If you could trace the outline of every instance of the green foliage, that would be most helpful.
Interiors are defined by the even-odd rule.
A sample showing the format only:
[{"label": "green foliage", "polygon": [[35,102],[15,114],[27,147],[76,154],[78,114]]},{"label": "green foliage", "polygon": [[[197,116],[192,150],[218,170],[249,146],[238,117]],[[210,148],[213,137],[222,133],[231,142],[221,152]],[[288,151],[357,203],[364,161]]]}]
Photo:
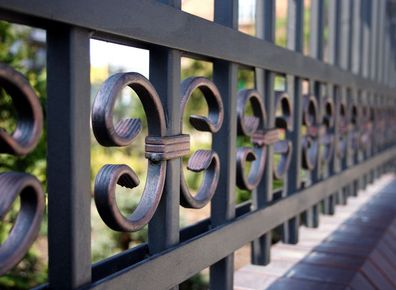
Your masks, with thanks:
[{"label": "green foliage", "polygon": [[[45,67],[36,63],[36,55],[40,47],[34,44],[30,39],[31,29],[25,27],[13,25],[0,21],[0,61],[12,67],[20,72],[26,77],[38,96],[43,107],[45,109],[46,89],[45,91],[46,79]],[[0,277],[0,289],[27,289],[45,281],[47,276],[46,266],[42,259],[43,254],[35,244],[27,254],[21,263],[4,276]],[[31,173],[39,178],[45,186],[46,182],[45,176],[46,160],[45,131],[36,149],[30,155],[23,157],[16,157],[4,154],[0,154],[0,172],[11,171],[27,172]],[[10,133],[15,129],[17,116],[13,106],[11,97],[2,89],[0,92],[0,127]],[[12,208],[4,219],[0,222],[0,242],[6,240],[19,211],[19,202],[15,202]]]},{"label": "green foliage", "polygon": [[38,252],[37,254],[34,250],[30,250],[21,262],[13,269],[5,275],[0,277],[0,289],[4,290],[13,289],[28,289],[45,282],[47,277],[47,271],[46,266],[40,258]]},{"label": "green foliage", "polygon": [[182,290],[205,290],[209,289],[208,287],[209,283],[208,279],[208,275],[204,275],[203,273],[198,273],[189,279],[184,282],[180,284],[179,289]]},{"label": "green foliage", "polygon": [[[30,38],[31,29],[25,27],[12,25],[6,22],[0,22],[0,61],[11,66],[20,72],[26,77],[38,96],[43,108],[45,108],[46,90],[46,72],[44,67],[36,63],[36,55],[40,47],[34,44]],[[1,154],[0,172],[11,170],[31,173],[38,177],[46,185],[45,170],[45,161],[46,153],[45,136],[46,134],[44,129],[44,133],[36,149],[30,154],[24,157],[17,157]],[[17,116],[10,97],[4,90],[0,90],[0,106],[2,109],[0,112],[0,128],[4,129],[8,132],[12,132],[15,128]]]}]

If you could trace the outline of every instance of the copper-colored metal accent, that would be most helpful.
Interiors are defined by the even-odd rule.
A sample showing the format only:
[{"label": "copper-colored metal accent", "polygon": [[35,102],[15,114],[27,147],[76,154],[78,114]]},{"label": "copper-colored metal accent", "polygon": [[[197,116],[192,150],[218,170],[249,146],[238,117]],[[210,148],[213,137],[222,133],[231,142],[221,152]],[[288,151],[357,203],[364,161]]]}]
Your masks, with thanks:
[{"label": "copper-colored metal accent", "polygon": [[145,157],[153,162],[157,162],[163,160],[168,160],[185,156],[189,154],[190,150],[190,136],[185,134],[176,136],[156,137],[146,137],[145,153]]},{"label": "copper-colored metal accent", "polygon": [[324,104],[324,111],[322,121],[322,125],[320,129],[319,136],[320,143],[323,147],[323,151],[321,155],[321,160],[328,164],[333,157],[334,147],[334,133],[335,119],[334,104],[331,98],[326,98]]},{"label": "copper-colored metal accent", "polygon": [[[291,132],[289,131],[292,130],[292,109],[289,96],[284,92],[275,92],[275,111],[277,114],[275,120],[275,124],[278,132],[283,131],[287,139],[287,132]],[[280,140],[274,144],[274,154],[280,155],[279,161],[277,165],[274,164],[273,173],[274,179],[278,180],[283,178],[289,167],[291,158],[292,150],[292,144],[289,140],[285,139],[286,140]]]},{"label": "copper-colored metal accent", "polygon": [[[205,171],[204,180],[195,195],[190,192],[184,176],[183,170],[181,170],[181,193],[180,202],[183,207],[192,208],[201,208],[208,204],[215,192],[218,183],[220,170],[220,161],[217,153],[212,150],[198,150],[189,158],[187,169],[196,172]],[[185,107],[192,93],[197,89],[201,91],[208,105],[209,112],[208,116],[203,116],[193,115],[189,117],[189,121],[196,130],[216,133],[220,128],[223,122],[224,112],[222,100],[219,92],[216,86],[208,79],[201,77],[191,77],[183,81],[181,85],[181,104],[180,108],[181,114],[181,128],[183,128],[183,116],[185,112]]]},{"label": "copper-colored metal accent", "polygon": [[[237,99],[238,135],[251,137],[253,147],[241,147],[237,149],[237,186],[242,189],[251,190],[255,189],[262,178],[264,171],[265,165],[266,151],[264,147],[267,140],[273,138],[273,133],[266,132],[266,122],[267,118],[262,97],[258,91],[252,89],[239,91]],[[253,113],[253,116],[246,116],[245,113],[246,107],[250,102]],[[245,174],[246,162],[252,162],[251,166],[247,176]]]},{"label": "copper-colored metal accent", "polygon": [[255,145],[259,146],[272,145],[276,143],[280,140],[279,137],[279,130],[277,129],[267,129],[269,130],[262,131],[258,131],[253,134],[251,138],[252,143]]},{"label": "copper-colored metal accent", "polygon": [[372,120],[370,114],[369,107],[367,106],[361,106],[360,126],[360,127],[359,148],[364,151],[365,151],[370,147],[372,130]]},{"label": "copper-colored metal accent", "polygon": [[347,107],[345,103],[341,101],[339,108],[339,138],[337,152],[337,156],[341,159],[343,159],[346,155],[347,151],[348,133],[348,124]]},{"label": "copper-colored metal accent", "polygon": [[[145,77],[137,73],[119,73],[112,76],[105,81],[95,98],[92,111],[92,125],[94,134],[99,143],[105,146],[129,146],[141,130],[141,123],[139,119],[124,119],[114,126],[113,121],[113,109],[117,96],[121,90],[127,86],[134,90],[142,102],[148,122],[148,141],[166,142],[164,137],[166,130],[165,116],[160,99],[155,89]],[[117,184],[128,188],[133,188],[139,184],[139,180],[133,170],[126,165],[106,165],[101,168],[95,179],[95,202],[99,213],[105,223],[114,230],[131,232],[139,230],[149,222],[157,208],[162,195],[166,172],[166,162],[160,158],[154,162],[149,159],[147,176],[145,187],[138,205],[134,212],[128,217],[123,216],[117,205],[115,197],[115,189]],[[160,151],[158,156],[161,156],[161,144],[156,148]]]},{"label": "copper-colored metal accent", "polygon": [[305,95],[303,101],[303,125],[307,127],[306,133],[302,140],[302,165],[304,169],[308,170],[312,170],[315,168],[319,150],[319,141],[318,114],[318,105],[315,96],[309,95]]},{"label": "copper-colored metal accent", "polygon": [[165,171],[160,164],[151,164],[149,167],[148,178],[153,178],[157,175],[158,180],[153,180],[150,183],[146,182],[146,186],[137,207],[132,214],[127,217],[123,215],[117,205],[115,195],[116,184],[132,189],[140,184],[139,179],[133,170],[128,165],[106,165],[101,168],[95,179],[95,202],[100,215],[107,226],[114,230],[130,232],[139,230],[147,224],[151,219],[156,209],[163,190],[164,183],[164,179],[158,177],[165,174]]},{"label": "copper-colored metal accent", "polygon": [[11,97],[17,113],[17,121],[15,131],[10,134],[5,130],[0,130],[0,153],[7,153],[20,156],[26,155],[33,150],[39,141],[42,132],[43,122],[43,114],[39,100],[30,84],[24,77],[24,76],[7,65],[0,63],[0,87],[4,89]]},{"label": "copper-colored metal accent", "polygon": [[349,119],[350,117],[349,128],[349,133],[348,131],[349,137],[349,145],[350,143],[349,149],[352,154],[352,155],[356,154],[359,149],[359,145],[360,141],[359,140],[360,136],[359,127],[359,121],[360,115],[358,106],[356,104],[352,104],[350,108],[350,112]]},{"label": "copper-colored metal accent", "polygon": [[[207,103],[209,111],[208,116],[191,115],[189,118],[190,123],[196,130],[201,131],[215,133],[219,130],[223,122],[224,115],[224,111],[220,93],[214,83],[207,79],[203,77],[191,77],[184,80],[181,84],[181,88],[180,92],[182,97],[181,98],[181,111],[183,116],[184,114],[185,107],[190,97],[195,90],[198,89],[202,92]],[[181,118],[180,122],[182,127],[183,118]]]},{"label": "copper-colored metal accent", "polygon": [[[18,263],[26,253],[37,237],[45,208],[44,195],[41,184],[34,176],[25,173],[11,172],[0,173],[0,220],[6,216],[18,196],[20,197],[20,210],[13,226],[6,239],[0,246],[0,275],[6,273]],[[24,76],[5,64],[0,63],[0,87],[4,89],[12,98],[12,102],[17,112],[17,122],[15,131],[10,134],[0,127],[0,153],[22,156],[27,154],[35,148],[41,136],[43,121],[43,116],[40,103],[32,88]]]},{"label": "copper-colored metal accent", "polygon": [[20,197],[20,209],[16,220],[6,240],[1,244],[0,251],[0,275],[4,274],[17,264],[21,260],[35,240],[38,235],[45,207],[44,196],[40,182],[34,177],[28,174],[13,172],[9,172],[0,174],[0,219],[4,218],[7,213],[18,196]]}]

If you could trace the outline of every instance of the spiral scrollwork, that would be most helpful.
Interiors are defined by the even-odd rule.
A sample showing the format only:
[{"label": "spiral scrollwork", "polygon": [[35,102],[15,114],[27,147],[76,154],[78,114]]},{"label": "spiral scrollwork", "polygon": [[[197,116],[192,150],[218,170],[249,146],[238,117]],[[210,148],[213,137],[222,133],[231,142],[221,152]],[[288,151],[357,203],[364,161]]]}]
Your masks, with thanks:
[{"label": "spiral scrollwork", "polygon": [[351,155],[356,155],[359,149],[360,140],[359,142],[360,137],[359,124],[359,110],[358,106],[354,103],[353,103],[350,108],[350,112],[349,119],[350,117],[349,126],[349,140],[350,144],[349,149],[351,151]]},{"label": "spiral scrollwork", "polygon": [[[204,179],[195,196],[190,192],[184,176],[183,169],[181,172],[181,197],[180,202],[183,207],[192,208],[202,208],[210,201],[214,194],[218,183],[220,170],[220,161],[216,152],[212,150],[197,150],[190,158],[188,162],[187,169],[194,172],[205,172]],[[188,119],[194,128],[199,131],[209,132],[213,134],[219,131],[222,124],[224,116],[224,112],[222,100],[219,92],[216,86],[208,79],[201,77],[192,77],[184,80],[181,85],[181,105],[180,109],[182,114],[181,120],[181,129],[183,126],[183,117],[186,105],[193,92],[197,89],[201,91],[208,105],[209,111],[208,116],[191,115]]]},{"label": "spiral scrollwork", "polygon": [[318,125],[318,105],[315,96],[309,95],[305,95],[303,101],[303,124],[306,128],[305,135],[302,140],[302,165],[305,170],[313,170],[316,165],[316,161],[318,157],[319,139],[319,135],[321,135],[320,129]]},{"label": "spiral scrollwork", "polygon": [[339,159],[344,159],[347,153],[348,137],[348,123],[347,106],[344,102],[340,102],[338,109],[339,111],[339,139],[337,151],[337,155]]},{"label": "spiral scrollwork", "polygon": [[[155,137],[160,141],[166,132],[165,116],[160,99],[155,89],[145,77],[137,73],[119,73],[112,76],[105,81],[94,100],[92,111],[92,126],[94,134],[99,143],[106,147],[113,146],[124,147],[130,145],[140,132],[142,128],[140,119],[124,119],[113,125],[113,111],[117,96],[122,89],[128,86],[135,91],[142,103],[148,122],[148,138]],[[147,180],[140,200],[137,207],[130,216],[126,217],[122,214],[116,202],[115,195],[115,189],[117,184],[131,189],[137,186],[140,181],[134,170],[125,164],[117,165],[106,165],[101,168],[95,179],[95,202],[99,213],[104,222],[113,230],[130,232],[139,230],[149,222],[158,206],[163,190],[166,172],[166,164],[164,159],[158,158],[158,154],[153,160],[148,158]]]},{"label": "spiral scrollwork", "polygon": [[[10,210],[18,196],[20,199],[20,210],[13,226],[7,238],[0,246],[0,275],[4,274],[17,264],[24,256],[36,238],[38,234],[45,207],[44,194],[40,183],[34,176],[25,173],[11,172],[0,173],[0,219],[3,219]],[[1,128],[0,133],[0,153],[23,156],[31,152],[37,144],[41,136],[43,120],[43,115],[40,103],[36,95],[27,80],[18,72],[4,64],[0,64],[0,87],[4,89],[11,97],[13,105],[17,112],[17,121],[16,128],[12,134]]]},{"label": "spiral scrollwork", "polygon": [[322,129],[318,131],[321,133],[319,137],[320,139],[320,143],[323,149],[323,153],[321,155],[321,160],[326,163],[329,163],[333,155],[334,149],[334,136],[333,129],[335,124],[334,115],[334,106],[333,102],[331,98],[326,98],[324,102],[324,108],[322,124]]},{"label": "spiral scrollwork", "polygon": [[[238,128],[238,135],[243,136],[250,137],[253,147],[239,147],[237,150],[237,186],[242,189],[251,190],[256,188],[264,173],[266,154],[265,146],[279,142],[278,129],[267,129],[266,126],[267,118],[265,108],[262,99],[262,97],[258,91],[251,89],[248,90],[241,90],[238,94],[237,104]],[[253,115],[251,116],[245,116],[246,106],[250,103]],[[252,162],[250,169],[247,176],[243,173],[247,162]]]},{"label": "spiral scrollwork", "polygon": [[280,156],[279,160],[277,164],[274,163],[273,173],[274,179],[282,179],[285,174],[289,168],[292,150],[292,143],[287,139],[287,135],[292,129],[292,109],[289,96],[283,92],[275,92],[275,113],[276,111],[275,125],[278,130],[283,132],[283,135],[285,135],[285,139],[277,141],[274,145],[274,154]]},{"label": "spiral scrollwork", "polygon": [[[155,89],[145,77],[137,73],[116,73],[105,81],[95,98],[92,109],[92,126],[95,137],[101,145],[109,147],[114,146],[122,147],[129,146],[139,134],[142,128],[140,119],[131,118],[122,120],[115,124],[113,122],[113,111],[117,96],[123,88],[128,86],[135,91],[142,103],[148,122],[148,135],[145,139],[145,156],[148,160],[148,166],[146,182],[141,198],[135,210],[128,217],[122,214],[116,202],[115,191],[117,184],[131,189],[139,185],[140,181],[134,170],[125,164],[109,164],[102,167],[95,178],[95,202],[99,213],[104,222],[113,230],[127,232],[138,231],[150,221],[156,210],[162,195],[166,176],[166,160],[183,157],[190,152],[190,136],[185,134],[173,136],[166,136],[167,128],[164,111],[161,101]],[[182,172],[181,181],[181,205],[186,207],[201,208],[209,202],[216,189],[219,177],[220,162],[217,154],[212,150],[198,150],[189,158],[188,169],[195,172],[206,171],[203,183],[195,197],[190,193]],[[207,117],[194,115],[190,116],[190,122],[196,130],[214,133],[220,129],[223,119],[223,106],[219,91],[212,82],[204,78],[198,77],[186,79],[181,85],[181,111],[183,115],[187,102],[194,90],[199,89],[204,95],[209,107],[209,113]],[[182,116],[180,120],[182,126]]]},{"label": "spiral scrollwork", "polygon": [[4,130],[0,130],[0,146],[2,153],[7,153],[20,156],[26,155],[34,149],[38,142],[41,135],[43,123],[43,116],[40,103],[34,91],[26,79],[18,72],[4,64],[0,64],[0,85],[11,97],[18,116],[15,130],[11,134]]},{"label": "spiral scrollwork", "polygon": [[365,105],[364,104],[361,108],[361,116],[359,121],[361,130],[360,135],[359,142],[359,146],[362,151],[366,151],[369,147],[371,142],[372,127],[372,123],[371,112],[369,107]]}]

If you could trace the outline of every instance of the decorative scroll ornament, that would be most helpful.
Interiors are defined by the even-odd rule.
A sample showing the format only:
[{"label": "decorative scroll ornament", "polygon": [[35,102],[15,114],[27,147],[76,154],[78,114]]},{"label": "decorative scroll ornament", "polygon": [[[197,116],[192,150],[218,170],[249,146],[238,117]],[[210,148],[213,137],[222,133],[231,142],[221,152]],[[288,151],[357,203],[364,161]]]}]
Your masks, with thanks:
[{"label": "decorative scroll ornament", "polygon": [[[0,219],[3,219],[12,207],[12,205],[19,195],[20,199],[20,211],[7,239],[0,246],[0,275],[4,274],[17,264],[24,256],[36,238],[38,234],[45,206],[43,190],[40,183],[34,176],[24,173],[10,172],[0,173]],[[38,142],[42,132],[43,116],[40,103],[33,90],[26,79],[19,73],[13,69],[5,65],[0,63],[0,86],[10,95],[18,117],[15,132],[9,133],[0,127],[0,153],[22,156],[26,155],[34,149]]]},{"label": "decorative scroll ornament", "polygon": [[382,106],[377,106],[375,110],[376,126],[375,131],[374,135],[375,133],[376,144],[380,147],[382,147],[384,143],[384,136],[385,126],[384,111]]},{"label": "decorative scroll ornament", "polygon": [[[124,119],[113,125],[113,111],[117,96],[126,85],[134,90],[141,101],[148,121],[148,138],[151,142],[155,137],[159,144],[166,131],[165,115],[157,92],[148,80],[142,75],[135,73],[119,73],[112,76],[105,81],[94,100],[92,112],[92,124],[94,135],[100,144],[107,147],[114,146],[124,147],[130,145],[141,131],[142,127],[140,119]],[[135,172],[127,165],[106,165],[101,168],[95,179],[95,202],[99,213],[104,222],[113,230],[130,232],[139,230],[150,221],[159,203],[163,190],[166,172],[166,161],[160,157],[161,151],[158,155],[154,155],[154,160],[148,159],[148,169],[145,187],[137,207],[131,215],[125,218],[116,203],[115,190],[117,184],[131,189],[137,186],[140,181]],[[147,146],[153,146],[149,141]],[[150,152],[146,156],[152,156]]]},{"label": "decorative scroll ornament", "polygon": [[372,121],[371,112],[368,106],[363,105],[361,108],[361,114],[359,122],[361,124],[360,129],[361,127],[359,141],[359,146],[360,150],[365,151],[367,151],[370,146],[371,141],[372,129]]},{"label": "decorative scroll ornament", "polygon": [[338,158],[343,159],[346,157],[348,145],[348,122],[347,107],[345,103],[341,102],[338,109],[339,111],[339,137],[337,154]]},{"label": "decorative scroll ornament", "polygon": [[[266,130],[266,122],[267,118],[262,98],[258,91],[250,89],[251,90],[241,90],[238,94],[237,104],[238,122],[238,135],[243,136],[250,137],[253,147],[239,147],[237,150],[237,186],[242,189],[251,190],[256,188],[261,179],[264,172],[266,155],[265,146],[275,143],[279,141],[278,129]],[[253,112],[253,116],[246,116],[245,113],[247,104],[250,103]],[[248,175],[245,177],[244,170],[247,162],[252,162]]]},{"label": "decorative scroll ornament", "polygon": [[[288,133],[292,128],[292,121],[291,117],[292,111],[289,97],[286,93],[282,92],[275,92],[275,109],[276,115],[275,122],[276,128],[284,134],[286,139]],[[292,150],[292,144],[289,140],[285,139],[279,141],[275,143],[274,148],[274,154],[280,155],[279,161],[277,165],[275,163],[273,170],[274,179],[282,179],[289,167]]]},{"label": "decorative scroll ornament", "polygon": [[320,135],[320,144],[323,148],[323,152],[321,156],[321,160],[325,163],[329,163],[333,155],[334,149],[334,141],[333,143],[334,136],[333,129],[335,124],[334,115],[334,106],[333,102],[331,98],[326,98],[324,104],[324,112],[323,116],[322,127],[319,131]]},{"label": "decorative scroll ornament", "polygon": [[389,133],[388,139],[387,139],[389,143],[396,139],[396,126],[393,124],[396,124],[396,118],[395,109],[394,111],[395,106],[394,101],[392,106],[388,106],[387,110],[389,115],[388,114],[388,119],[387,119],[390,125],[387,129],[387,130]]},{"label": "decorative scroll ornament", "polygon": [[[189,189],[184,176],[183,169],[181,172],[181,197],[180,202],[182,206],[189,208],[202,208],[210,201],[214,194],[218,183],[220,171],[220,161],[216,152],[212,150],[197,150],[190,158],[188,162],[187,169],[196,172],[205,171],[204,179],[196,195],[192,195]],[[197,89],[201,91],[208,105],[209,112],[207,117],[203,116],[193,115],[189,116],[189,121],[196,130],[205,132],[216,133],[221,127],[224,116],[224,112],[223,105],[220,94],[216,86],[208,79],[201,77],[192,77],[183,81],[181,85],[181,105],[180,109],[181,113],[181,126],[186,105],[193,92]]]},{"label": "decorative scroll ornament", "polygon": [[302,165],[304,169],[310,171],[315,168],[319,150],[319,136],[322,134],[319,132],[318,119],[318,105],[315,97],[311,95],[305,95],[303,101],[303,124],[306,128],[306,133],[302,140]]},{"label": "decorative scroll ornament", "polygon": [[[157,208],[163,192],[166,174],[166,160],[183,157],[190,152],[190,139],[189,135],[166,136],[166,124],[163,106],[155,89],[145,77],[137,73],[120,73],[112,76],[104,82],[94,101],[92,112],[92,124],[94,135],[100,144],[108,147],[112,146],[125,147],[131,144],[141,131],[142,127],[140,119],[124,119],[113,125],[113,111],[117,96],[127,86],[134,90],[141,101],[148,121],[148,135],[145,140],[145,156],[148,160],[148,168],[146,182],[142,195],[137,207],[130,216],[123,216],[116,202],[115,191],[117,184],[131,189],[137,186],[140,181],[134,170],[125,164],[115,165],[106,165],[101,168],[95,179],[95,202],[99,213],[105,223],[113,230],[129,232],[140,230],[151,220]],[[191,156],[188,165],[188,169],[194,171],[205,171],[205,178],[197,195],[193,196],[189,191],[183,176],[181,180],[181,204],[186,207],[198,208],[202,207],[209,202],[215,191],[219,176],[219,158],[213,150],[199,150]],[[220,129],[223,119],[223,107],[220,95],[214,84],[205,78],[191,78],[184,81],[181,86],[181,111],[183,112],[189,98],[195,89],[200,89],[204,95],[209,106],[209,117],[190,115],[190,122],[197,130],[215,133]]]},{"label": "decorative scroll ornament", "polygon": [[358,123],[359,119],[359,113],[358,108],[356,104],[352,104],[351,106],[350,113],[350,121],[349,136],[349,140],[350,144],[349,149],[351,151],[351,155],[356,155],[359,149],[359,143],[360,135]]}]

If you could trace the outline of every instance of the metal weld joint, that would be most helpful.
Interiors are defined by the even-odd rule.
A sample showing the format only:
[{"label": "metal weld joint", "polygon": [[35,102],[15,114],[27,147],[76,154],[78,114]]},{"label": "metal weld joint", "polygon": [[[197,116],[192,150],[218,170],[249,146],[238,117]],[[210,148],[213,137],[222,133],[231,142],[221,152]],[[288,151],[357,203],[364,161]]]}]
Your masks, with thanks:
[{"label": "metal weld joint", "polygon": [[154,162],[179,158],[188,155],[190,151],[190,136],[187,134],[180,134],[182,135],[166,136],[162,137],[158,136],[150,136],[146,137],[145,142],[145,157],[150,160]]}]

